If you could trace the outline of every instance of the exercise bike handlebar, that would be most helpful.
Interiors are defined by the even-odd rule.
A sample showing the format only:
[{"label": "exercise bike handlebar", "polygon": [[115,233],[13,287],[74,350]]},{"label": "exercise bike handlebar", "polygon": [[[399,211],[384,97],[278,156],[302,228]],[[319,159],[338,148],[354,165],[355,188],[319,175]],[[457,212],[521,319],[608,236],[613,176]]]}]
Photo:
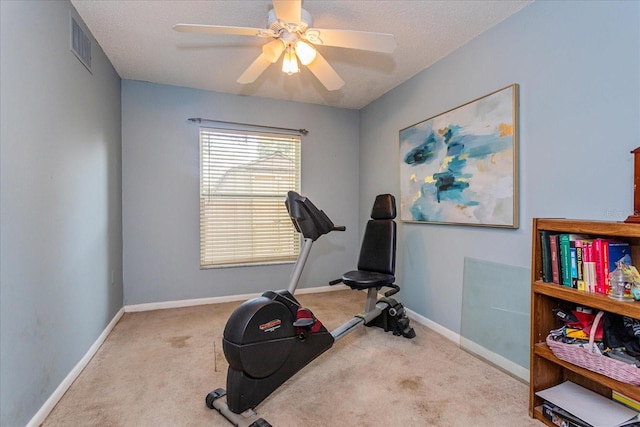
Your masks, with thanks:
[{"label": "exercise bike handlebar", "polygon": [[394,295],[400,291],[400,289],[398,285],[392,284],[387,284],[389,285],[384,285],[391,288],[390,290],[384,293],[384,296],[387,297]]}]

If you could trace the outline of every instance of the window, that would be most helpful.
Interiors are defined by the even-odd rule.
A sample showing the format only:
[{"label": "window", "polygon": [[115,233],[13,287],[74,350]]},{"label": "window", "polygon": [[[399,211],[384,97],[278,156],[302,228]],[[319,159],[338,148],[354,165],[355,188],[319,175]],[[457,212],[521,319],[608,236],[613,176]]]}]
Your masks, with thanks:
[{"label": "window", "polygon": [[300,136],[209,128],[200,128],[200,263],[203,268],[209,267],[290,262],[296,259],[300,246],[300,239],[288,215],[284,201],[289,190],[299,191],[300,181]]}]

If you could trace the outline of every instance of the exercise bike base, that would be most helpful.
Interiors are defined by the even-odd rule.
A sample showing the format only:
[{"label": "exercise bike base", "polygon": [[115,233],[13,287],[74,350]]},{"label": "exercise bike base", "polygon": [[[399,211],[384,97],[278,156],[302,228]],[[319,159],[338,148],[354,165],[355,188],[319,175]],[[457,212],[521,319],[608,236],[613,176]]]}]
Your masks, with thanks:
[{"label": "exercise bike base", "polygon": [[222,415],[233,425],[239,427],[273,427],[267,421],[259,417],[254,411],[250,409],[240,414],[236,414],[229,409],[226,400],[226,390],[219,388],[206,395],[205,402],[208,408],[217,410]]},{"label": "exercise bike base", "polygon": [[386,332],[391,331],[396,336],[402,336],[406,338],[411,339],[416,336],[414,329],[409,326],[410,321],[406,313],[403,305],[399,302],[392,298],[382,298],[376,303],[376,308],[381,308],[381,314],[371,319],[365,319],[365,325],[370,327],[373,326],[381,328]]}]

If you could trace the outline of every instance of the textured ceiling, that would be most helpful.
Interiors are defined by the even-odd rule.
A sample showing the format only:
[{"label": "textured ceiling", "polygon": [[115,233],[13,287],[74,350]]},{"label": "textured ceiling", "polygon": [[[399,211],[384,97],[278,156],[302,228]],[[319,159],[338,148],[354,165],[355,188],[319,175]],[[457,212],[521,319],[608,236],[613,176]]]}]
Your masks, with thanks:
[{"label": "textured ceiling", "polygon": [[530,3],[530,0],[518,1],[441,0],[385,1],[372,0],[324,1],[304,0],[302,6],[313,16],[313,27],[392,33],[397,40],[397,49],[391,54],[322,46],[316,47],[346,83],[341,90],[330,92],[303,66],[300,73],[289,76],[281,72],[279,63],[272,65],[252,84],[242,86],[235,81],[261,52],[261,47],[268,39],[249,36],[178,33],[171,28],[176,23],[203,24],[265,28],[271,0],[232,1],[228,0],[178,1],[160,0],[154,1],[70,0],[122,78],[243,95],[247,95],[356,109],[360,109]]}]

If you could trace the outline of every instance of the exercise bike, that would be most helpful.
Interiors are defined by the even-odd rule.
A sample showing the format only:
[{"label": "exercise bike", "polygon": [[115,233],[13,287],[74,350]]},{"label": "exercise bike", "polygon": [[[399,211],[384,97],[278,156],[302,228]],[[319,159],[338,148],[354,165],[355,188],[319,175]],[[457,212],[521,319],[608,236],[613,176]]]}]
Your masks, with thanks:
[{"label": "exercise bike", "polygon": [[[226,389],[219,388],[206,395],[205,402],[210,409],[215,409],[234,425],[257,427],[271,425],[252,410],[288,379],[332,346],[335,342],[362,325],[379,327],[396,335],[411,338],[416,337],[402,304],[390,297],[401,289],[395,284],[396,216],[395,198],[389,194],[377,196],[364,234],[357,270],[348,272],[329,284],[343,283],[353,289],[367,291],[365,310],[330,333],[308,308],[302,307],[293,295],[314,242],[321,236],[333,231],[344,231],[345,227],[336,225],[307,198],[290,191],[285,202],[290,217],[296,230],[303,235],[304,241],[294,267],[287,290],[270,291],[243,303],[234,311],[228,320],[223,333],[223,351],[228,362]],[[378,293],[384,287],[391,288],[379,300]]]}]

